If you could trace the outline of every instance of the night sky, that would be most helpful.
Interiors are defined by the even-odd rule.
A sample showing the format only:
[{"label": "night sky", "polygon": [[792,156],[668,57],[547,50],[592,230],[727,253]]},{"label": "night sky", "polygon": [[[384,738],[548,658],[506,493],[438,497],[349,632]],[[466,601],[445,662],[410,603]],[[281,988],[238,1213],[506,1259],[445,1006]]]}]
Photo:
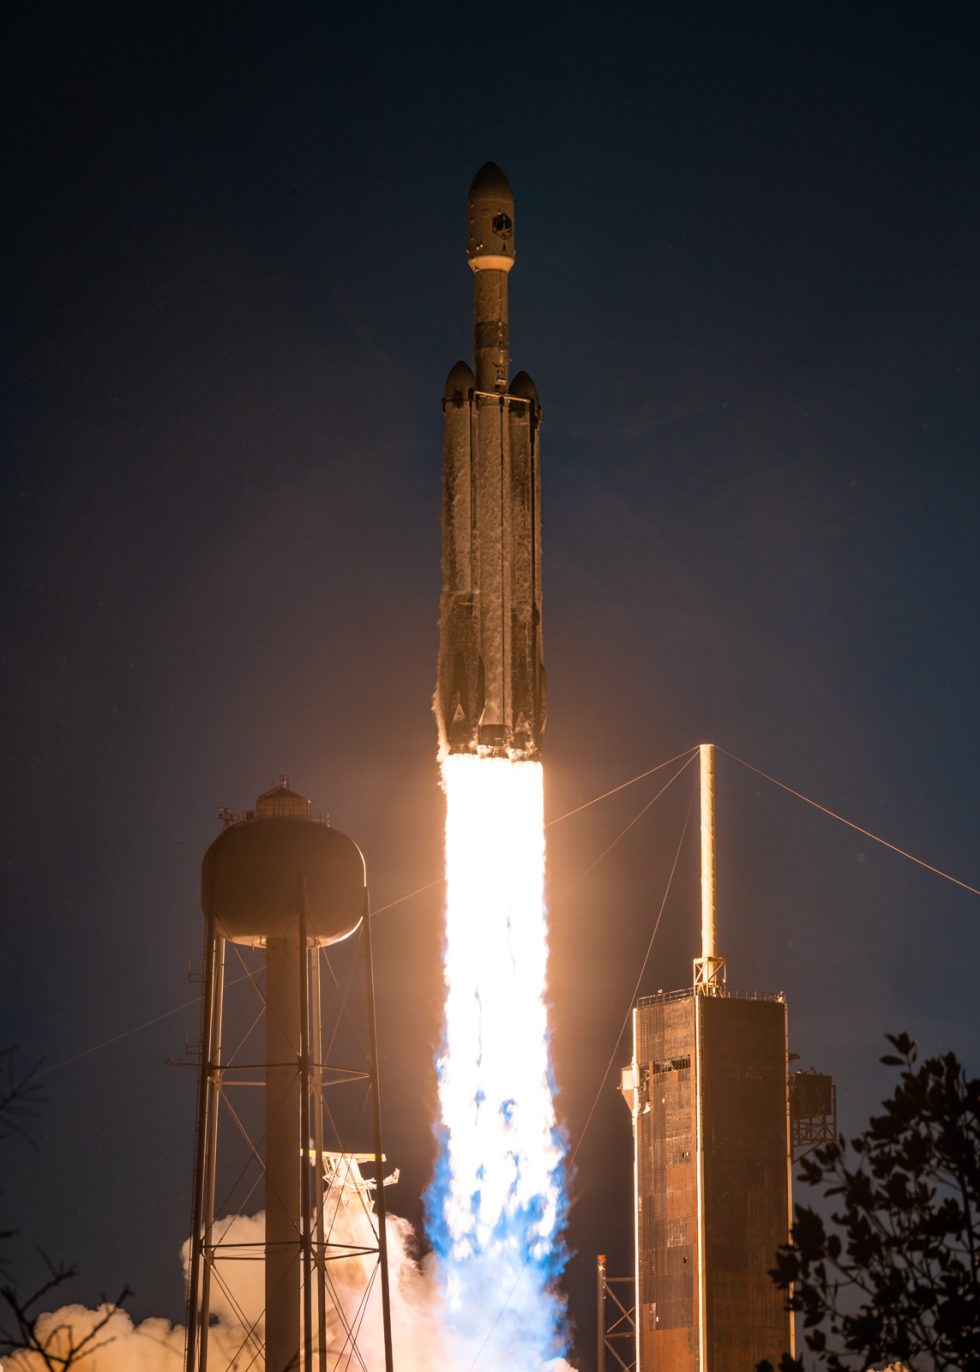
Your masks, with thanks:
[{"label": "night sky", "polygon": [[[547,812],[553,818],[706,738],[977,887],[977,841],[980,356],[980,209],[977,9],[969,4],[445,7],[220,4],[188,7],[37,4],[7,18],[6,312],[11,359],[4,380],[3,886],[1,1043],[48,1072],[31,1139],[0,1144],[0,1226],[21,1231],[3,1250],[25,1287],[38,1271],[37,1245],[82,1267],[68,1294],[88,1302],[132,1284],[132,1313],[183,1317],[178,1248],[189,1229],[194,1073],[167,1065],[198,1032],[187,965],[200,963],[199,865],[224,805],[243,810],[283,772],[363,848],[376,907],[439,878],[442,816],[430,706],[437,648],[442,384],[453,362],[471,353],[471,276],[465,260],[466,188],[482,161],[497,160],[515,187],[518,263],[510,279],[512,366],[532,373],[543,401],[544,636],[551,713],[545,747]],[[881,1035],[906,1028],[927,1051],[954,1049],[977,1070],[980,899],[904,861],[719,757],[720,939],[732,987],[787,992],[793,1050],[838,1080],[842,1127],[856,1133],[889,1086]],[[662,782],[662,772],[550,830],[553,1049],[561,1115],[576,1153],[568,1284],[582,1357],[592,1358],[594,1255],[629,1271],[629,1117],[615,1089],[626,1041],[601,1092],[694,790],[690,771],[580,880]],[[416,1221],[433,1156],[434,1069],[441,1010],[441,896],[438,885],[376,918],[386,1152],[402,1173],[388,1204]],[[698,930],[694,826],[690,827],[641,991],[686,985]]]}]

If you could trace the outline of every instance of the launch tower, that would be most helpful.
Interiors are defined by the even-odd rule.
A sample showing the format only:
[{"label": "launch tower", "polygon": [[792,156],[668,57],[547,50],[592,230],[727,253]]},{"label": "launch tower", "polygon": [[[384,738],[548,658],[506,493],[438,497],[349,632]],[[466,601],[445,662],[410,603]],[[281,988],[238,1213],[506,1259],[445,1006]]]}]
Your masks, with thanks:
[{"label": "launch tower", "polygon": [[791,1202],[788,1097],[787,1007],[783,996],[733,992],[727,989],[724,960],[717,955],[713,747],[701,745],[701,825],[702,955],[695,961],[692,987],[640,998],[633,1012],[633,1055],[621,1084],[633,1121],[636,1372],[744,1372],[765,1357],[777,1365],[782,1352],[793,1349],[793,1328],[783,1295],[768,1277],[779,1245],[788,1240]]}]

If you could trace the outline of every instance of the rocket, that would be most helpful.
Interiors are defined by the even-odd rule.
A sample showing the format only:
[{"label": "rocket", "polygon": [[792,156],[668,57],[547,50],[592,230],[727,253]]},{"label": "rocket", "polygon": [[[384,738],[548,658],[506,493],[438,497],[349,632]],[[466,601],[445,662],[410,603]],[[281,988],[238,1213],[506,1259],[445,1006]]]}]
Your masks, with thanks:
[{"label": "rocket", "polygon": [[474,275],[474,369],[461,360],[450,371],[444,391],[444,482],[442,522],[442,581],[438,675],[434,702],[441,752],[539,760],[546,713],[546,681],[542,662],[539,401],[533,381],[523,370],[509,381],[508,276],[515,262],[514,196],[505,175],[494,163],[486,163],[475,176],[468,198],[468,261]]}]

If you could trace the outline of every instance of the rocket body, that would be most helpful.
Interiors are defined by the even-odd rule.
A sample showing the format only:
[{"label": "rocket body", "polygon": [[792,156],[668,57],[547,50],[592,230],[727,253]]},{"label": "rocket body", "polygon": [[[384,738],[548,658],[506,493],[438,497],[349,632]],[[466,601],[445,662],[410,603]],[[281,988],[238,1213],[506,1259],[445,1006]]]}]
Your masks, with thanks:
[{"label": "rocket body", "polygon": [[485,164],[474,181],[469,196],[469,261],[474,274],[474,370],[461,361],[450,371],[444,394],[444,483],[439,667],[434,705],[442,751],[538,760],[546,713],[546,690],[541,647],[540,477],[539,446],[540,407],[533,381],[522,371],[508,383],[509,361],[507,282],[514,260],[514,201],[507,180],[494,164]]}]

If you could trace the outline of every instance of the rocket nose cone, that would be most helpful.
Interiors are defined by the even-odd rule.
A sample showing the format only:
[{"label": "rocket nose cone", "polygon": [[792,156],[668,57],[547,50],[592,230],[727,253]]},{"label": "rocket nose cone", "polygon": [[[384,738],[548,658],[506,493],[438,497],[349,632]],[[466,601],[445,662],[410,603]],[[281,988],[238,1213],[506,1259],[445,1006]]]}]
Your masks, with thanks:
[{"label": "rocket nose cone", "polygon": [[514,196],[507,178],[496,164],[487,161],[479,170],[470,187],[468,203],[468,258],[474,271],[489,269],[508,271],[513,265],[515,253],[514,232]]},{"label": "rocket nose cone", "polygon": [[486,162],[478,171],[469,189],[469,201],[489,198],[513,201],[513,193],[505,174],[494,162]]}]

